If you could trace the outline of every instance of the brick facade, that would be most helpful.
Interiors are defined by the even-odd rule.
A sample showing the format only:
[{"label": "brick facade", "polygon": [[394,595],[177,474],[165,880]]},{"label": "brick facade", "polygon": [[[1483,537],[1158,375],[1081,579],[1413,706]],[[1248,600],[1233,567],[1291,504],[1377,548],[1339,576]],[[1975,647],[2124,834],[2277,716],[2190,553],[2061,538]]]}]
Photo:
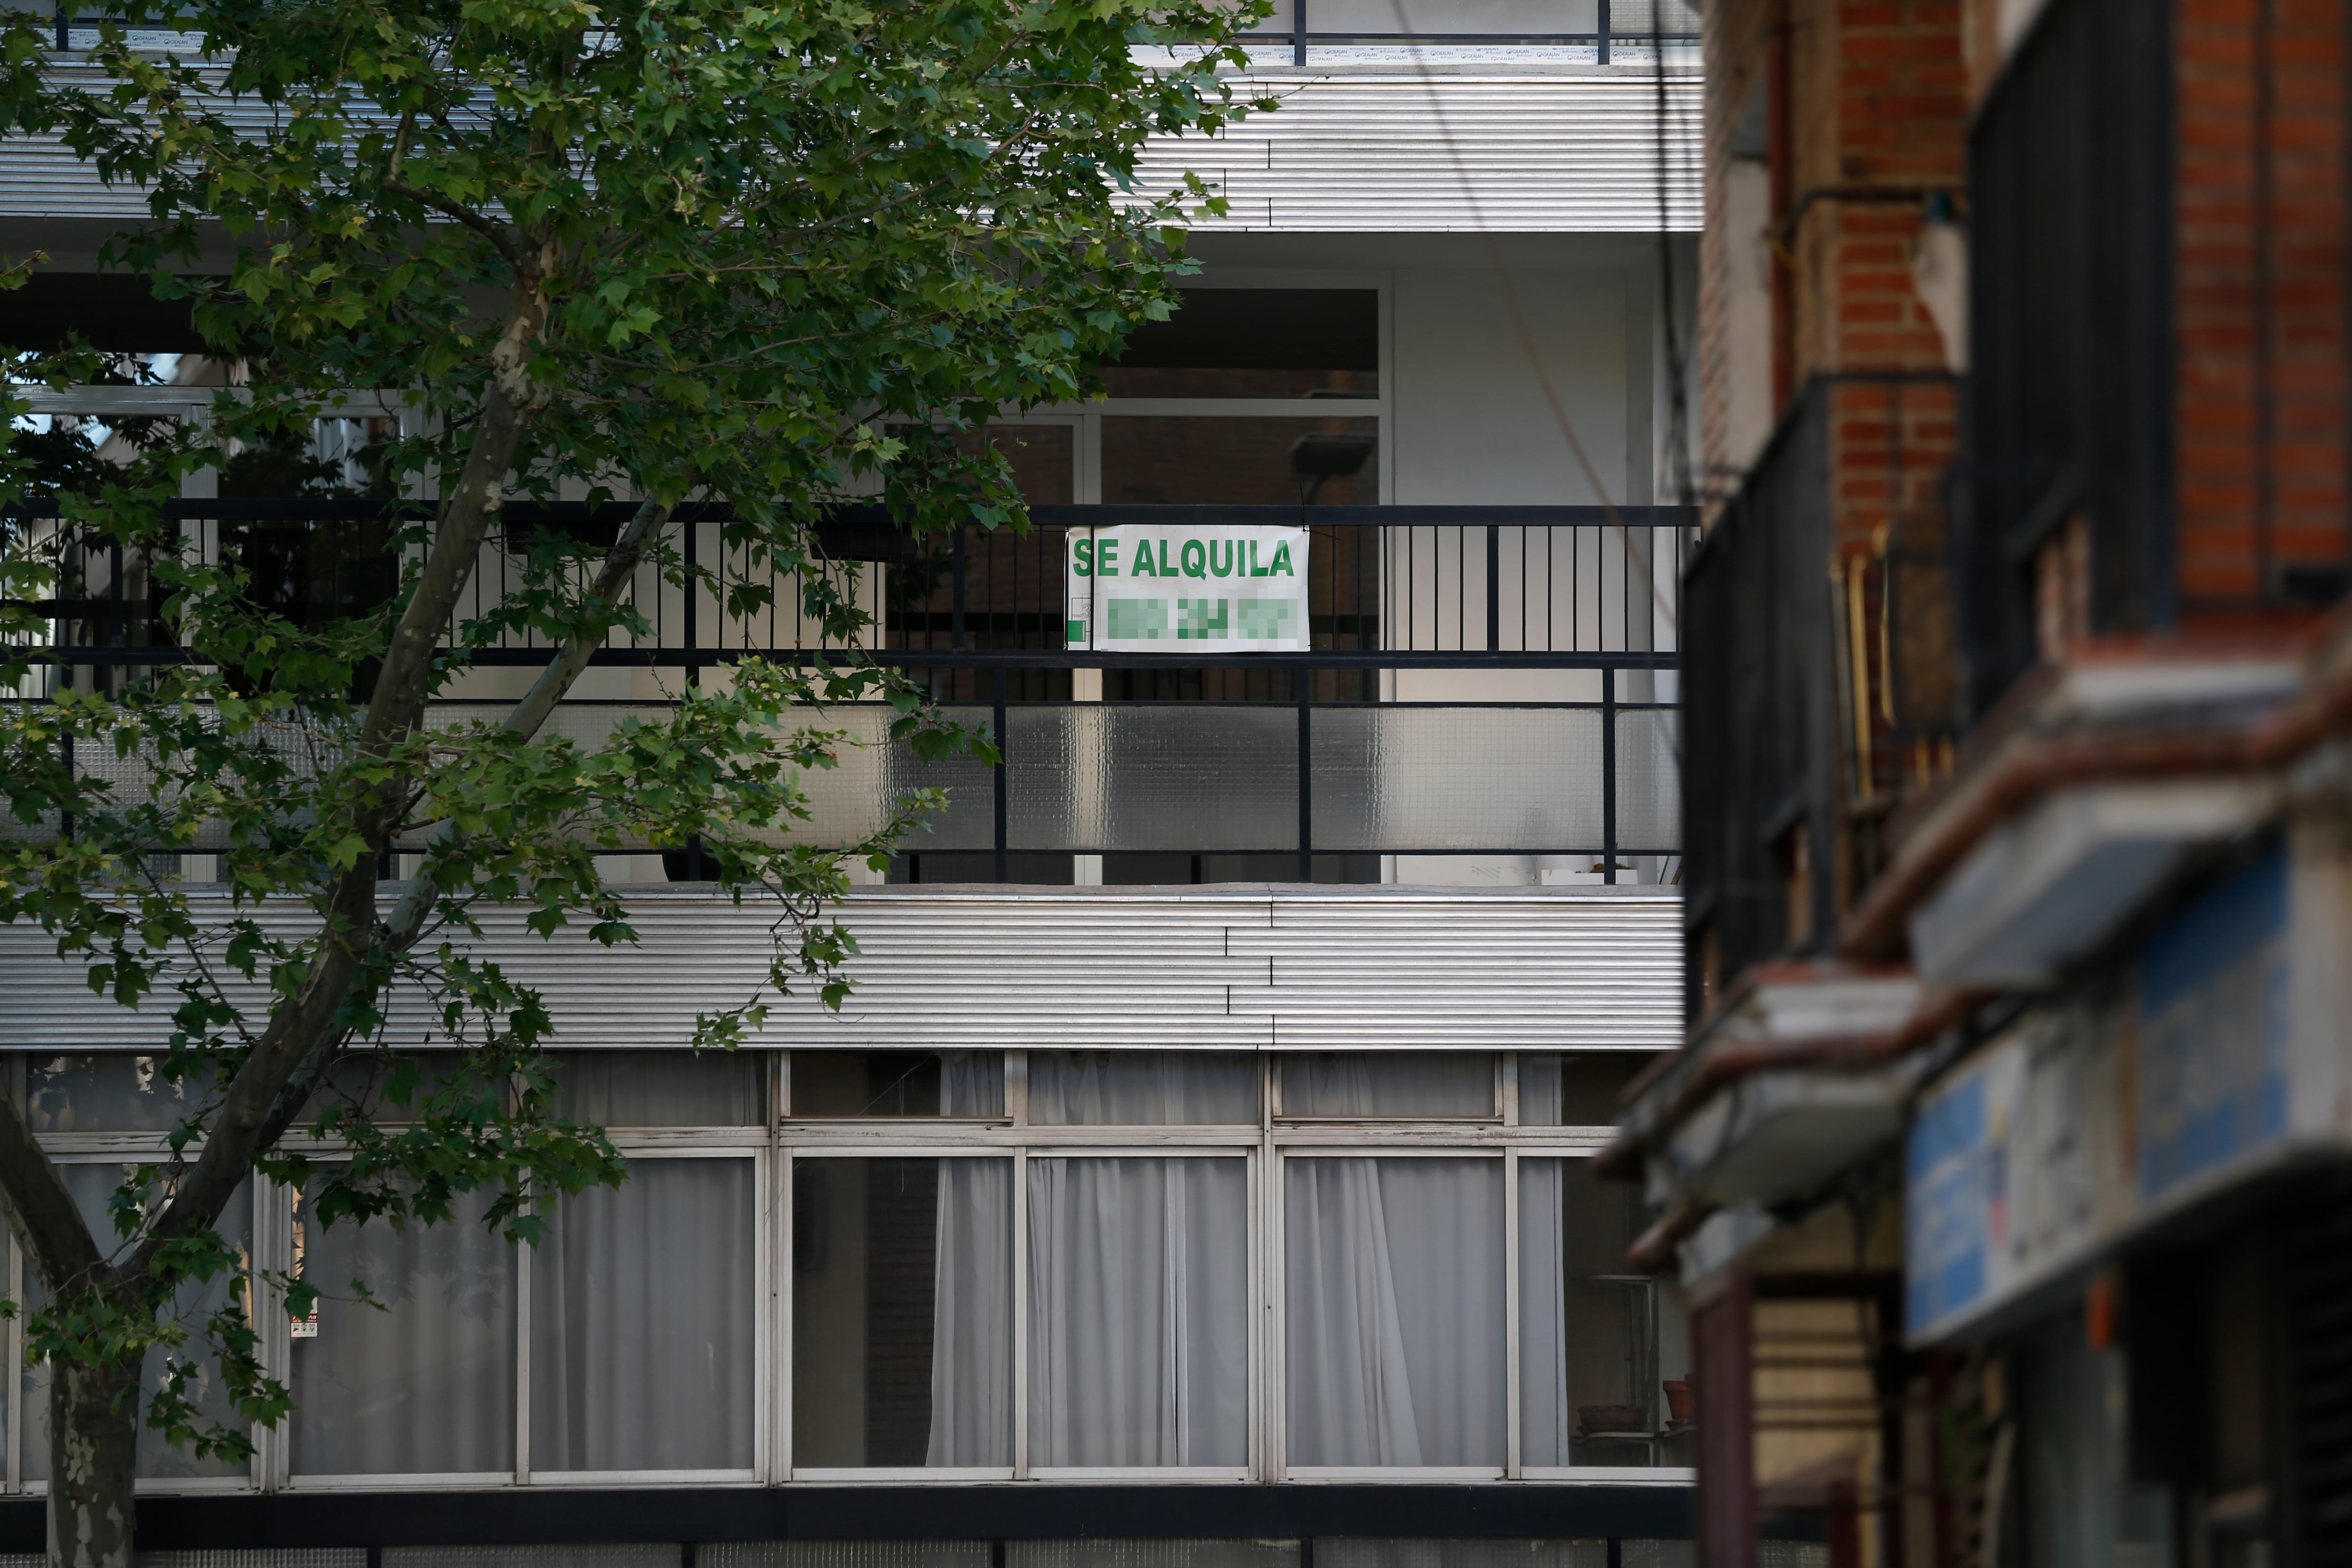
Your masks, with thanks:
[{"label": "brick facade", "polygon": [[2347,485],[2345,56],[2347,6],[2340,0],[2176,0],[2177,121],[2177,569],[2185,629],[2222,631],[2319,607],[2341,587],[2346,549]]}]

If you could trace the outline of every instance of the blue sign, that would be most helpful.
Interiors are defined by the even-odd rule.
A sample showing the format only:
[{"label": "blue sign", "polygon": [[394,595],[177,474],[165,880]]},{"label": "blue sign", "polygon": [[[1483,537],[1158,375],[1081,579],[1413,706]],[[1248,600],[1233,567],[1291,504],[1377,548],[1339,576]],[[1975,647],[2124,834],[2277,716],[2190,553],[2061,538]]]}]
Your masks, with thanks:
[{"label": "blue sign", "polygon": [[2145,946],[2138,964],[2137,1179],[2141,1199],[2147,1202],[2284,1138],[2288,1125],[2289,1061],[2288,862],[2284,844],[2277,844],[2170,919]]}]

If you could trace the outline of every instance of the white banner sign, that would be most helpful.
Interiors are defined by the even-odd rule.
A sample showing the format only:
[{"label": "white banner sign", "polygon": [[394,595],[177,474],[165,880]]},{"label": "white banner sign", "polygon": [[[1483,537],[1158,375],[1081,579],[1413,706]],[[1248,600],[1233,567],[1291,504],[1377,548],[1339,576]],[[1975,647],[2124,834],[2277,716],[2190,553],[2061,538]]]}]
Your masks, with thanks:
[{"label": "white banner sign", "polygon": [[1303,527],[1169,524],[1074,529],[1068,536],[1066,647],[1075,649],[1122,652],[1306,651],[1310,648],[1307,594],[1307,532]]}]

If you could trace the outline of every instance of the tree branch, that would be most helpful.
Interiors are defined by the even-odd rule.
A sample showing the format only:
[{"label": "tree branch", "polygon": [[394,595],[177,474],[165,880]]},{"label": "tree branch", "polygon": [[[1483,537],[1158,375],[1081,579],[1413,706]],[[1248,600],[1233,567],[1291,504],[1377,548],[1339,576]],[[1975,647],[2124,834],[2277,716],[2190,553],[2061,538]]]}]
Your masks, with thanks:
[{"label": "tree branch", "polygon": [[[324,1042],[339,1037],[342,1005],[373,944],[376,882],[375,856],[405,810],[406,789],[396,776],[363,786],[352,817],[352,831],[370,847],[330,884],[319,948],[300,985],[278,1007],[223,1099],[192,1172],[123,1268],[143,1273],[164,1244],[211,1226],[246,1174],[277,1119],[287,1085]],[[383,762],[422,721],[439,641],[498,513],[523,428],[548,396],[529,376],[531,346],[545,326],[547,306],[538,258],[526,253],[509,300],[507,322],[490,355],[492,374],[477,431],[416,587],[389,641],[354,752],[361,764]]]},{"label": "tree branch", "polygon": [[38,1144],[12,1098],[0,1095],[0,1206],[5,1206],[8,1222],[31,1258],[41,1280],[53,1300],[61,1298],[78,1282],[89,1280],[105,1268],[105,1258],[64,1181],[57,1164]]}]

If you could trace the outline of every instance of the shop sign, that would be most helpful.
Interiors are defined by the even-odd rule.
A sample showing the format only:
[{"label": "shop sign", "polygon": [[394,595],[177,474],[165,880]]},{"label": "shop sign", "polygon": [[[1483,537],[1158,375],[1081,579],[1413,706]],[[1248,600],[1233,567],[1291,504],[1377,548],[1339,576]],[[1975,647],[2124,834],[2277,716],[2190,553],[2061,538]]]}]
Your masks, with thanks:
[{"label": "shop sign", "polygon": [[2157,931],[2140,954],[2137,977],[2137,1142],[2138,1196],[2152,1204],[2195,1180],[2285,1141],[2289,1133],[2292,1078],[2287,853],[2280,844],[2189,905]]},{"label": "shop sign", "polygon": [[1308,533],[1304,528],[1172,523],[1073,529],[1068,536],[1066,647],[1091,651],[1183,653],[1307,651],[1310,648],[1307,595]]},{"label": "shop sign", "polygon": [[1932,1339],[2000,1306],[2086,1255],[2100,1237],[2096,1151],[2101,1122],[2094,1083],[2111,1062],[2095,1014],[2071,1007],[2031,1015],[1925,1098],[1909,1131],[1906,1152],[1906,1327],[1915,1338]]}]

